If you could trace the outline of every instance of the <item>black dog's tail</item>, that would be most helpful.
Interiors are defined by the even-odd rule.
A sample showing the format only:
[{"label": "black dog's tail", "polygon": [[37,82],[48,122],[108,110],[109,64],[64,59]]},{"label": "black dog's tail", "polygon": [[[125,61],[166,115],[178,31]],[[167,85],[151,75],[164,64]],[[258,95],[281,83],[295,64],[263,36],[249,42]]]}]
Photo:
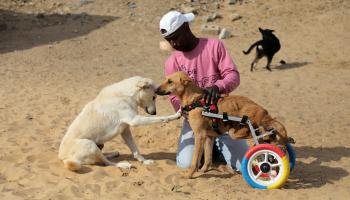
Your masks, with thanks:
[{"label": "black dog's tail", "polygon": [[258,45],[260,41],[258,41],[256,42],[250,46],[248,50],[246,51],[243,50],[243,52],[245,55],[249,54],[254,47]]}]

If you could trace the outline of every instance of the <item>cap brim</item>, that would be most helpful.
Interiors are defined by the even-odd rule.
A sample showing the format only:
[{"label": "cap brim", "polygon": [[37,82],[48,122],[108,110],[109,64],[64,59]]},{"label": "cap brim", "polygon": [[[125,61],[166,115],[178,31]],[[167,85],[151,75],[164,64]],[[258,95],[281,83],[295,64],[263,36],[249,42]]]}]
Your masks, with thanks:
[{"label": "cap brim", "polygon": [[187,22],[193,21],[195,17],[196,16],[192,13],[185,13],[187,14],[183,14],[183,15],[186,19]]}]

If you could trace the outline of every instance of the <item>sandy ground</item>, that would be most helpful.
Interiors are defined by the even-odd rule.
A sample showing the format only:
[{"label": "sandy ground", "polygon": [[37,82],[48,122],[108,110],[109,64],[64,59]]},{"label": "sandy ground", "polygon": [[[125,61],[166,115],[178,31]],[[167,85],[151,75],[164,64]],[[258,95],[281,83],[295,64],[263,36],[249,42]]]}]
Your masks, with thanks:
[{"label": "sandy ground", "polygon": [[[87,1],[69,0],[56,1],[50,0],[1,0],[0,7],[0,199],[216,199],[348,199],[350,195],[350,61],[350,2],[346,0],[288,0],[247,1],[242,5],[230,5],[220,0],[220,10],[213,4],[202,4],[203,9],[199,10],[199,16],[191,26],[196,34],[201,37],[212,36],[202,34],[199,28],[202,23],[201,17],[211,12],[219,12],[224,17],[211,23],[228,28],[233,34],[232,38],[224,40],[241,73],[241,85],[234,93],[250,97],[265,107],[285,124],[289,133],[296,141],[297,164],[288,181],[282,189],[264,191],[250,188],[239,174],[230,174],[221,166],[215,166],[206,174],[197,173],[195,178],[190,180],[182,178],[184,171],[176,167],[174,160],[178,135],[181,125],[181,120],[169,123],[133,128],[133,134],[144,156],[155,160],[155,165],[145,166],[133,160],[127,147],[119,136],[105,145],[105,152],[120,150],[121,156],[113,161],[128,160],[138,168],[124,172],[114,167],[88,166],[83,173],[75,173],[64,169],[57,156],[60,141],[69,125],[87,102],[94,98],[102,87],[134,75],[140,75],[151,78],[160,83],[163,77],[163,64],[169,53],[159,50],[160,35],[158,31],[158,23],[161,15],[171,8],[177,8],[182,1],[157,0],[136,1],[136,8],[128,8],[128,1],[114,0],[93,1],[89,3],[79,4]],[[258,27],[274,29],[282,44],[282,48],[273,61],[273,73],[264,69],[265,60],[260,62],[257,70],[251,74],[249,67],[254,55],[244,56],[241,51],[260,38]],[[157,101],[159,115],[174,113],[166,97],[160,97]],[[233,22],[227,17],[232,13],[239,13],[243,18]],[[283,58],[288,64],[282,66],[277,62]]]}]

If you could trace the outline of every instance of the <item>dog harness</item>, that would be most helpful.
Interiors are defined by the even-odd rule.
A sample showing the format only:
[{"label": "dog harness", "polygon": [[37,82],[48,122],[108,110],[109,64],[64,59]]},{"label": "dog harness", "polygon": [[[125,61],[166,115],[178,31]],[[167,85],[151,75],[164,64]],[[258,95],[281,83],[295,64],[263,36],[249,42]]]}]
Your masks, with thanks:
[{"label": "dog harness", "polygon": [[[225,126],[233,125],[232,124],[233,121],[237,121],[238,117],[237,119],[233,120],[231,118],[233,117],[228,116],[227,112],[223,112],[223,114],[218,114],[219,110],[218,109],[217,102],[210,105],[206,104],[204,99],[202,98],[198,100],[189,105],[187,105],[181,108],[184,111],[188,112],[198,107],[202,107],[203,109],[202,114],[203,116],[211,118],[212,123],[212,127],[214,131],[221,135],[222,134],[219,129],[219,120],[222,120]],[[247,125],[248,118],[249,117],[245,115],[241,118],[239,118],[241,120],[238,120],[239,124],[241,127]],[[222,98],[224,97],[219,97],[219,101]]]},{"label": "dog harness", "polygon": [[[188,112],[198,107],[202,107],[203,108],[205,112],[213,113],[217,114],[219,111],[217,105],[217,103],[212,103],[214,104],[208,105],[206,104],[204,98],[202,98],[198,100],[189,105],[182,107],[182,110]],[[210,117],[212,122],[212,126],[213,130],[219,134],[221,134],[221,132],[219,130],[219,126],[218,122],[219,122],[217,118],[214,118]],[[227,112],[226,115],[227,117]]]}]

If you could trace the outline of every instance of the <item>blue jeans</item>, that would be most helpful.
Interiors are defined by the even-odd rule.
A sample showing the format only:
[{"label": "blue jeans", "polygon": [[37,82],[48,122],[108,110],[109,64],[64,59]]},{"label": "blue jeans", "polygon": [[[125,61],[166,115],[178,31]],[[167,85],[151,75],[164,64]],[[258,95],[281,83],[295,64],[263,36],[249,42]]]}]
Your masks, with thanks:
[{"label": "blue jeans", "polygon": [[[225,134],[216,138],[214,145],[215,145],[224,157],[227,164],[238,171],[242,170],[241,169],[241,162],[243,158],[245,153],[249,150],[249,146],[247,144],[246,140],[241,139],[239,140],[233,140],[229,135]],[[179,139],[177,152],[176,159],[177,166],[184,168],[189,168],[191,165],[194,147],[194,135],[192,130],[187,120],[184,120],[183,126],[181,132]]]}]

